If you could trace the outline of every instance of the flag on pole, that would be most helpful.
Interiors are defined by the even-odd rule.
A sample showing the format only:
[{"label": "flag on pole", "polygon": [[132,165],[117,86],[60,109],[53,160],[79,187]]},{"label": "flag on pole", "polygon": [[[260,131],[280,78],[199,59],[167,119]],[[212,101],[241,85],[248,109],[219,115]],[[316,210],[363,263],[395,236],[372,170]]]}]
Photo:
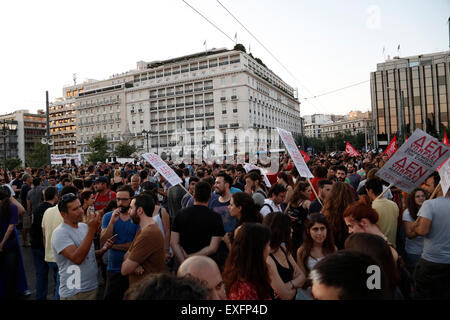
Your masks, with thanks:
[{"label": "flag on pole", "polygon": [[397,50],[399,51],[400,49],[400,45],[399,43]]},{"label": "flag on pole", "polygon": [[303,150],[299,149],[300,152],[303,157],[305,162],[308,163],[306,162],[310,161],[310,157],[309,154],[305,153]]},{"label": "flag on pole", "polygon": [[237,31],[235,34],[235,41],[237,44]]},{"label": "flag on pole", "polygon": [[389,158],[394,154],[397,150],[398,149],[396,136],[395,137],[395,134],[390,143],[383,153],[384,154],[382,155],[387,154]]},{"label": "flag on pole", "polygon": [[443,144],[444,144],[448,146],[450,145],[448,139],[446,131],[444,134],[443,141],[442,140]]},{"label": "flag on pole", "polygon": [[345,153],[348,154],[353,157],[360,156],[360,155],[354,147],[347,141],[346,144]]}]

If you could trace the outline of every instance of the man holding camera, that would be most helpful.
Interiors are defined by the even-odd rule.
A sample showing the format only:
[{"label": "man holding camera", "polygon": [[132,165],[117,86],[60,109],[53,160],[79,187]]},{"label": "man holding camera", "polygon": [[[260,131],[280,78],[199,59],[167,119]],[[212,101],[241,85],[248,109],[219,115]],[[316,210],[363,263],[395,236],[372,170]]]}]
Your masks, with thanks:
[{"label": "man holding camera", "polygon": [[121,268],[124,258],[125,253],[129,248],[140,226],[132,223],[129,214],[129,209],[134,192],[131,186],[127,185],[123,185],[118,188],[116,197],[118,208],[105,214],[102,221],[101,243],[103,243],[113,236],[115,236],[115,243],[109,252],[107,268],[107,276],[104,300],[122,300],[125,292],[129,286],[128,276],[121,275]]}]

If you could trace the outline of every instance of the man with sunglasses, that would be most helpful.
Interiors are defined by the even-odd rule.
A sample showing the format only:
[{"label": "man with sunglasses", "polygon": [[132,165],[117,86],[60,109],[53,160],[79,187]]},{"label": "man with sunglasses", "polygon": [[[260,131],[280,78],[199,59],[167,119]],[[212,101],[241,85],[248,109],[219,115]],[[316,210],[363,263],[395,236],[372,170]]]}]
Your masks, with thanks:
[{"label": "man with sunglasses", "polygon": [[[71,192],[62,196],[58,204],[58,208],[64,221],[54,230],[51,241],[52,249],[59,269],[60,279],[59,293],[62,300],[95,300],[98,286],[96,254],[93,243],[94,236],[99,228],[101,221],[101,217],[99,213],[88,213],[86,224],[81,222],[83,219],[83,210],[80,202],[77,196]],[[107,250],[104,246],[103,252]]]},{"label": "man with sunglasses", "polygon": [[104,297],[105,300],[122,300],[125,292],[129,286],[128,276],[121,275],[121,268],[124,256],[133,241],[136,234],[139,228],[137,224],[132,223],[129,213],[130,206],[134,191],[130,185],[122,185],[117,190],[117,209],[105,214],[102,220],[102,228],[100,240],[102,244],[112,237],[116,236],[114,244],[108,254],[107,275],[105,292]]}]

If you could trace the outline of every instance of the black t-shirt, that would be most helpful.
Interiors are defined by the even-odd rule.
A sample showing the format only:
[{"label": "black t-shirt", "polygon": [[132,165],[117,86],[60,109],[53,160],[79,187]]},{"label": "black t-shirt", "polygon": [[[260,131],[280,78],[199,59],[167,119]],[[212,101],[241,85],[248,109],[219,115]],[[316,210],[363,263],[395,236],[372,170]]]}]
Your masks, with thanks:
[{"label": "black t-shirt", "polygon": [[33,211],[33,222],[31,228],[31,247],[34,249],[40,249],[45,250],[43,243],[42,221],[43,217],[44,214],[47,209],[54,206],[54,205],[48,202],[43,202],[34,210]]},{"label": "black t-shirt", "polygon": [[319,203],[320,202],[316,199],[312,201],[309,208],[309,214],[315,213],[319,213],[322,210],[323,206]]},{"label": "black t-shirt", "polygon": [[189,254],[196,252],[209,245],[212,237],[223,237],[225,233],[223,223],[220,215],[211,210],[205,206],[196,205],[180,210],[174,219],[172,231],[179,233],[180,237],[180,244],[188,255]]},{"label": "black t-shirt", "polygon": [[25,182],[22,186],[20,194],[21,203],[24,207],[26,210],[27,206],[27,195],[30,190],[31,190],[31,186],[26,183]]}]

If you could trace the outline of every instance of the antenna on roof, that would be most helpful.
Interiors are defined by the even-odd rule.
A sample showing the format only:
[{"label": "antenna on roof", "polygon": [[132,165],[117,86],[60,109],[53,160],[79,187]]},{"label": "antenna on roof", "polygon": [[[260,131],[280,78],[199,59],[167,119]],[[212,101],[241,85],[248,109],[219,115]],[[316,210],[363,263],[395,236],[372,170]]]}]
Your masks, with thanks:
[{"label": "antenna on roof", "polygon": [[76,73],[73,73],[73,77],[74,85],[76,85],[77,75]]}]

